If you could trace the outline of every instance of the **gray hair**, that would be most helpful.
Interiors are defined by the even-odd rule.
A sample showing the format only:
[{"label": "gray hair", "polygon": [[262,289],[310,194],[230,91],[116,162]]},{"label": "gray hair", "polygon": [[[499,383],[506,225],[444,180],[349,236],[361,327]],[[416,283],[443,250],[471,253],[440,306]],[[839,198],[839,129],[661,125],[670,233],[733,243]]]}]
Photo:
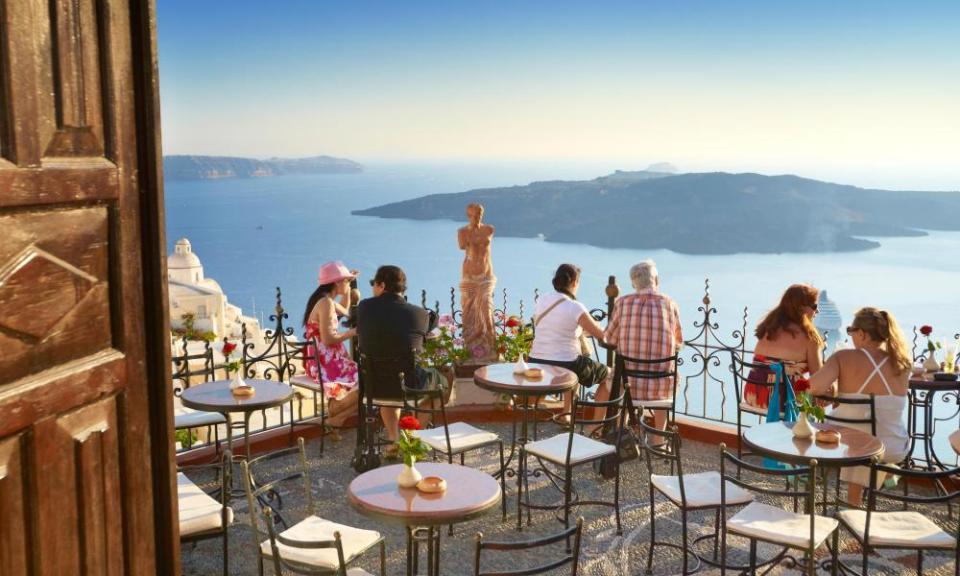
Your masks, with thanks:
[{"label": "gray hair", "polygon": [[633,288],[638,291],[654,287],[658,278],[658,273],[655,262],[649,259],[632,266],[630,270],[630,277]]}]

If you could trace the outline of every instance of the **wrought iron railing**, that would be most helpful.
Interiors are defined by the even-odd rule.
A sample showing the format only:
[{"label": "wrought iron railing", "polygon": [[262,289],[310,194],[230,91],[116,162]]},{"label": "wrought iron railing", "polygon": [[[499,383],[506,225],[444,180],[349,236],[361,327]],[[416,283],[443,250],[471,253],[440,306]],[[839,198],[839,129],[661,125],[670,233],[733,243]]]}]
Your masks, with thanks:
[{"label": "wrought iron railing", "polygon": [[[712,300],[710,280],[705,278],[702,299],[691,322],[693,335],[686,338],[680,356],[680,374],[676,413],[700,419],[725,423],[736,423],[738,393],[733,389],[732,354],[751,355],[748,330],[751,319],[747,305],[737,315],[739,322],[728,332],[720,326],[718,309]],[[291,377],[302,373],[304,342],[297,338],[293,328],[286,325],[287,315],[282,304],[281,290],[277,287],[274,313],[270,317],[271,327],[265,331],[263,344],[258,347],[244,325],[241,346],[245,377],[288,381]],[[313,418],[313,403],[303,395],[296,393],[289,406],[263,411],[259,420],[253,424],[252,432],[288,426],[302,418]],[[505,321],[513,312],[526,322],[533,321],[522,297],[512,301],[506,288],[498,292],[495,310],[496,330],[506,331]],[[590,309],[591,316],[600,323],[609,317],[620,291],[614,276],[610,276],[603,294],[605,301],[601,306]],[[960,420],[960,394],[944,394],[934,422],[942,423]],[[461,332],[462,316],[456,288],[450,288],[448,313],[453,320],[455,332]],[[203,374],[181,358],[174,367],[174,372],[186,377],[186,387],[190,384],[190,377]],[[918,328],[913,327],[913,353],[916,360],[922,361],[927,353]],[[593,345],[596,358],[613,367],[614,351]],[[427,290],[422,290],[420,305],[443,315],[439,299],[430,306]],[[826,333],[827,350],[832,350],[840,334]],[[539,299],[539,290],[533,290],[533,303]],[[954,341],[960,345],[960,334],[955,334]],[[214,371],[222,369],[222,365],[215,365]],[[186,357],[186,342],[182,348]],[[205,354],[210,354],[208,342]]]}]

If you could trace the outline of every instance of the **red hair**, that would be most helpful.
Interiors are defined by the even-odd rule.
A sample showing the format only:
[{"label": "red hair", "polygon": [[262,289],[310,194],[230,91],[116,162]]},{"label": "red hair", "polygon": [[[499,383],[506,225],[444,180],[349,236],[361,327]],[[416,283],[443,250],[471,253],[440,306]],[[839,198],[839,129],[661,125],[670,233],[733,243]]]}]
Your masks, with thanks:
[{"label": "red hair", "polygon": [[819,291],[812,286],[804,284],[793,284],[783,294],[777,307],[768,312],[756,328],[755,335],[758,340],[767,339],[774,339],[779,332],[784,331],[796,336],[796,326],[800,326],[804,334],[820,348],[824,345],[822,338],[810,319],[803,313],[803,307],[815,308],[818,301]]}]

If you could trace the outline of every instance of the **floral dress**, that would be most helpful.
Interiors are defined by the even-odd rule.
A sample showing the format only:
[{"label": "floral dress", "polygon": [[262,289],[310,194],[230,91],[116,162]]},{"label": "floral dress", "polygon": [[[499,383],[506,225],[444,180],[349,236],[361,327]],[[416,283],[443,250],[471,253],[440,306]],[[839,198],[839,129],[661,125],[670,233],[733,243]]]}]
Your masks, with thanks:
[{"label": "floral dress", "polygon": [[327,399],[340,400],[348,393],[358,385],[358,366],[349,356],[346,348],[342,342],[332,346],[325,345],[322,341],[318,324],[311,322],[307,324],[306,335],[308,342],[304,364],[306,372],[314,381],[321,382]]}]

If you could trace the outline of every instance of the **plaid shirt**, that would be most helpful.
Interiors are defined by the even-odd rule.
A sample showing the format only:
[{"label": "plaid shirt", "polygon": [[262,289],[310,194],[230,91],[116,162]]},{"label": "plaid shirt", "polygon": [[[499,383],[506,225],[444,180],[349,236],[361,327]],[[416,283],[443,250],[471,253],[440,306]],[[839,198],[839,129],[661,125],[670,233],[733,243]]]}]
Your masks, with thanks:
[{"label": "plaid shirt", "polygon": [[[640,359],[653,359],[672,357],[677,351],[683,342],[678,307],[672,299],[655,289],[645,289],[618,299],[605,333],[605,341],[617,347],[624,356]],[[674,392],[672,376],[653,379],[629,378],[629,385],[633,400],[655,400],[672,398]],[[627,362],[625,368],[667,372],[674,369],[672,363],[646,364],[641,366]]]}]

